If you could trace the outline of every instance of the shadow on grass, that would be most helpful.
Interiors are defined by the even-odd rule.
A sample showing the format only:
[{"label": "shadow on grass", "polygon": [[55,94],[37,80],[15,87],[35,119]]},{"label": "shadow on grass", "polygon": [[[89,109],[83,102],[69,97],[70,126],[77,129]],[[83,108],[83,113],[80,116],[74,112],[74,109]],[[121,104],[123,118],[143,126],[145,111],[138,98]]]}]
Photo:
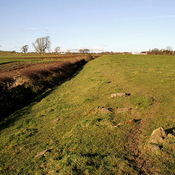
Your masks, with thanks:
[{"label": "shadow on grass", "polygon": [[175,127],[167,129],[164,131],[168,134],[170,134],[175,135]]},{"label": "shadow on grass", "polygon": [[31,107],[35,105],[36,103],[40,101],[44,98],[48,96],[53,90],[54,89],[50,90],[40,95],[31,101],[30,100],[30,104],[25,104],[29,106],[23,107],[23,108],[18,110],[15,112],[10,116],[6,118],[0,122],[0,131],[1,131],[10,126],[11,126],[17,121],[22,118],[23,115],[30,112]]}]

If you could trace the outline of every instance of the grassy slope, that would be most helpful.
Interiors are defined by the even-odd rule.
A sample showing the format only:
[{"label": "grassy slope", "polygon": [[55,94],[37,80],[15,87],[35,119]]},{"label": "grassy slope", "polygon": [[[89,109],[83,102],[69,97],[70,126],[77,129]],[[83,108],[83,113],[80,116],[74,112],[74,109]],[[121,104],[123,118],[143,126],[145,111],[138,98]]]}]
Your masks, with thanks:
[{"label": "grassy slope", "polygon": [[[142,133],[139,137],[140,145],[138,149],[142,148],[151,132],[158,127],[162,126],[165,129],[170,129],[174,127],[174,118],[175,110],[174,106],[175,98],[171,95],[175,93],[175,83],[174,79],[175,67],[175,56],[118,56],[105,56],[89,62],[79,74],[71,80],[61,85],[40,101],[16,112],[9,120],[12,121],[11,125],[1,131],[0,139],[1,143],[0,147],[1,151],[1,167],[0,169],[2,174],[32,174],[36,173],[40,174],[44,173],[55,174],[123,174],[121,173],[138,174],[138,167],[130,162],[132,156],[128,146],[128,137],[133,129],[137,129],[138,124],[131,125],[127,123],[119,128],[112,127],[120,122],[134,118],[141,119],[142,125]],[[173,174],[175,153],[173,149],[174,142],[173,138],[167,141],[162,150],[155,156],[149,153],[145,152],[154,166],[155,171],[160,171],[160,166],[163,174]],[[111,108],[113,112],[110,114],[103,114],[99,111],[94,110],[97,106]],[[128,97],[111,98],[110,95],[118,92],[128,92],[132,95]],[[132,112],[117,114],[117,109],[123,107],[132,107]],[[34,157],[40,152],[49,149],[43,156]]]}]

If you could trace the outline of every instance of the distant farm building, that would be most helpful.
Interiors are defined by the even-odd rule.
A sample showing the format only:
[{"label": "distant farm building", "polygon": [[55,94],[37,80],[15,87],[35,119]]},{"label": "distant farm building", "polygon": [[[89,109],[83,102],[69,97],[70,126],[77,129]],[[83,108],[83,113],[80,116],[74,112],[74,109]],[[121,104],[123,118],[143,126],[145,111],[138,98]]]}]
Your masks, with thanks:
[{"label": "distant farm building", "polygon": [[140,52],[132,52],[132,54],[137,55],[135,54],[140,54]]},{"label": "distant farm building", "polygon": [[142,55],[147,55],[148,53],[148,51],[143,51],[139,53]]}]

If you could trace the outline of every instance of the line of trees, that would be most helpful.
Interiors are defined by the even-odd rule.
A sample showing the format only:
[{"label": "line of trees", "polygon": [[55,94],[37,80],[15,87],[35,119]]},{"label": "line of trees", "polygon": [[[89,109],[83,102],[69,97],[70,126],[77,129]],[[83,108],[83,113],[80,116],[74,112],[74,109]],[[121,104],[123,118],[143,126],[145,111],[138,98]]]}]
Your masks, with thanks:
[{"label": "line of trees", "polygon": [[[44,54],[47,52],[45,51],[50,51],[51,41],[50,42],[50,37],[48,36],[45,37],[37,38],[32,44],[35,49],[36,52],[40,54]],[[27,45],[25,45],[21,47],[22,53],[27,53],[27,52],[29,48],[29,46]],[[55,49],[55,53],[58,53],[60,49],[60,48],[58,45]]]},{"label": "line of trees", "polygon": [[89,53],[91,51],[88,49],[80,49],[79,52],[82,53]]},{"label": "line of trees", "polygon": [[[45,51],[50,51],[51,44],[50,37],[48,36],[45,37],[37,38],[32,44],[36,52],[43,55],[47,52]],[[21,47],[22,54],[23,53],[27,53],[29,48],[29,46],[27,45],[25,45]],[[86,49],[79,49],[79,51],[81,54],[85,54],[90,52],[90,50],[85,48]],[[55,54],[61,53],[60,52],[61,47],[57,46],[54,50]],[[67,53],[71,53],[71,50],[69,49],[68,48]]]},{"label": "line of trees", "polygon": [[147,54],[154,55],[175,55],[175,50],[174,52],[171,46],[167,46],[166,49],[160,49],[160,50],[157,48],[155,48],[151,50],[148,52],[147,53]]},{"label": "line of trees", "polygon": [[[50,42],[50,37],[48,36],[45,37],[37,38],[32,44],[35,49],[36,52],[43,55],[47,52],[45,51],[50,51],[51,41]],[[27,45],[25,45],[21,47],[22,54],[23,53],[27,53],[27,52],[29,48],[29,46]],[[81,49],[78,51],[82,54],[85,54],[90,52],[90,50],[88,49]],[[57,55],[60,51],[60,47],[58,45],[54,50],[54,51]],[[71,53],[71,50],[69,49],[68,48],[67,53]]]}]

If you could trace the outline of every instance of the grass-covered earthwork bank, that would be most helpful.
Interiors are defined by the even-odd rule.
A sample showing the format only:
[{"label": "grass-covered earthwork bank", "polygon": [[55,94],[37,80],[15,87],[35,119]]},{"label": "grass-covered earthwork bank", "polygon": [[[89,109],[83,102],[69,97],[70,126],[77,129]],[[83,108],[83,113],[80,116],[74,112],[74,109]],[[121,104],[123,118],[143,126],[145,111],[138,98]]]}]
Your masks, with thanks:
[{"label": "grass-covered earthwork bank", "polygon": [[[0,174],[57,174],[61,175],[70,174],[100,175],[115,174],[154,174],[171,175],[175,174],[175,108],[175,56],[159,56],[113,55],[111,56],[103,56],[91,61],[86,64],[79,74],[56,88],[52,91],[48,92],[46,97],[23,108],[1,122],[0,141]],[[166,134],[158,140],[151,142],[150,137],[152,131],[160,127],[162,127]]]}]

